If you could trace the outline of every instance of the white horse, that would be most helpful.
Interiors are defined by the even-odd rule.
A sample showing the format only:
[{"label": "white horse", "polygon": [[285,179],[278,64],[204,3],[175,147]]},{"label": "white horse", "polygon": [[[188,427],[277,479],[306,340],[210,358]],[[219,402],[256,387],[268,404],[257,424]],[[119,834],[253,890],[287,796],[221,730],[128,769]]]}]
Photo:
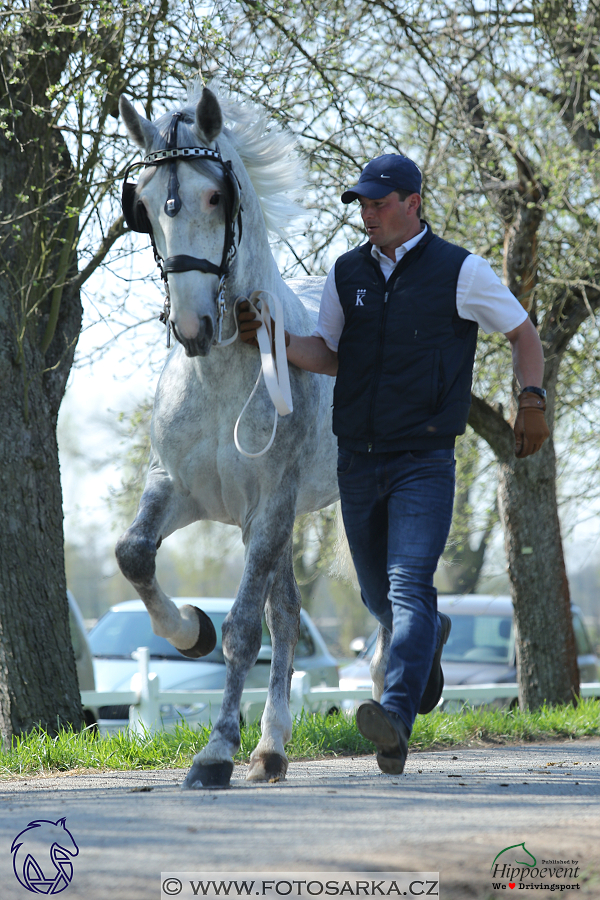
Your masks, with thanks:
[{"label": "white horse", "polygon": [[[223,704],[207,745],[196,757],[183,785],[187,788],[229,784],[233,756],[240,746],[240,699],[247,673],[256,661],[261,643],[261,620],[264,612],[272,637],[272,659],[268,697],[261,724],[262,736],[251,758],[247,779],[259,781],[285,777],[287,762],[284,746],[293,733],[289,704],[293,657],[299,631],[300,596],[292,568],[292,533],[295,516],[321,508],[337,500],[336,451],[331,425],[333,379],[289,367],[294,413],[280,420],[271,450],[257,458],[244,457],[234,446],[233,429],[261,367],[259,352],[236,339],[226,343],[236,332],[234,301],[262,289],[281,299],[287,329],[306,336],[314,330],[314,317],[279,273],[269,246],[265,218],[276,209],[277,193],[296,182],[289,137],[268,128],[264,115],[218,99],[206,88],[197,102],[150,123],[122,96],[119,109],[131,138],[146,154],[139,183],[123,189],[124,212],[133,228],[150,233],[166,274],[170,296],[169,322],[179,343],[168,358],[156,391],[151,433],[152,447],[149,472],[135,521],[116,544],[119,566],[147,606],[155,633],[168,639],[183,654],[196,659],[214,647],[214,629],[208,617],[194,606],[178,608],[161,589],[155,577],[155,555],[164,537],[196,520],[207,519],[240,526],[245,548],[245,567],[235,603],[223,625],[223,650],[227,669]],[[263,383],[240,424],[240,442],[250,451],[260,451],[271,435],[274,407]],[[300,279],[300,286],[313,305],[324,279]],[[237,121],[232,128],[223,127],[222,108]]]}]

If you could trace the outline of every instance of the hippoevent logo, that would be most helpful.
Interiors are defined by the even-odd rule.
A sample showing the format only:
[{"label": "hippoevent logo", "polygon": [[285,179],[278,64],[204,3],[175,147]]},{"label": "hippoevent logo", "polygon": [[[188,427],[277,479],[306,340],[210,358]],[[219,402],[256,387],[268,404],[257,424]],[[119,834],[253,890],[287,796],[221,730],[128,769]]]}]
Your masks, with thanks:
[{"label": "hippoevent logo", "polygon": [[493,890],[545,890],[562,892],[580,889],[580,883],[573,881],[579,877],[579,861],[570,859],[542,859],[538,862],[535,855],[525,847],[525,841],[505,848],[495,856],[491,866],[492,886]]},{"label": "hippoevent logo", "polygon": [[66,818],[62,818],[54,822],[47,820],[37,820],[29,823],[27,827],[15,837],[11,849],[13,857],[13,869],[16,877],[22,886],[32,893],[51,895],[60,893],[71,883],[73,876],[72,858],[78,855],[79,849],[72,835],[65,825]]}]

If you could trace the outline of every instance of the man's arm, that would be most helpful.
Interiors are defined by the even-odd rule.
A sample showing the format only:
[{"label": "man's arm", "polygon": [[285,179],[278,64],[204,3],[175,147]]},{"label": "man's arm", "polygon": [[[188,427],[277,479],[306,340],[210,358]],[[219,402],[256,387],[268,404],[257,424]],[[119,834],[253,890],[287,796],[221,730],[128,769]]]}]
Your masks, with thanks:
[{"label": "man's arm", "polygon": [[321,374],[336,376],[338,368],[338,354],[330,349],[322,338],[316,335],[308,336],[299,336],[291,333],[287,351],[287,357],[289,362],[305,370]]},{"label": "man's arm", "polygon": [[[511,345],[514,371],[521,388],[542,386],[544,366],[543,349],[535,327],[528,317],[520,326],[505,334]],[[522,392],[519,396],[519,409],[514,423],[515,443],[515,455],[520,459],[537,452],[550,434],[544,415],[546,404],[544,398],[533,392]]]},{"label": "man's arm", "polygon": [[511,345],[514,372],[521,387],[532,386],[542,387],[544,366],[543,348],[537,332],[530,318],[528,316],[523,323],[511,331],[505,334]]},{"label": "man's arm", "polygon": [[[337,352],[331,350],[320,336],[315,335],[307,336],[301,336],[289,333],[285,330],[286,354],[289,362],[305,370],[320,374],[336,376],[338,367],[338,357]],[[238,314],[240,337],[243,342],[258,348],[256,333],[261,323],[250,308],[248,301],[242,301],[239,306]]]}]

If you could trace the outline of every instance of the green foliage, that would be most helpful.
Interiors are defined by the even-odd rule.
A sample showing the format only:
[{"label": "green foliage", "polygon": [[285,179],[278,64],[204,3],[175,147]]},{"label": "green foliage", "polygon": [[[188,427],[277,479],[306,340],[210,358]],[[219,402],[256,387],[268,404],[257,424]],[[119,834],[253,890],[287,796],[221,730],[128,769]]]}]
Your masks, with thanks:
[{"label": "green foliage", "polygon": [[338,509],[335,504],[324,509],[298,517],[294,523],[293,548],[294,572],[301,592],[303,607],[310,611],[319,576],[327,574],[334,560],[337,535],[337,523]]},{"label": "green foliage", "polygon": [[129,525],[135,516],[147,473],[150,455],[150,429],[153,401],[148,398],[137,405],[131,414],[120,413],[119,418],[119,447],[116,455],[119,461],[122,473],[120,487],[112,492],[108,502],[120,525]]},{"label": "green foliage", "polygon": [[[9,778],[88,769],[133,771],[146,769],[185,768],[190,766],[193,758],[208,742],[210,727],[193,730],[186,725],[179,725],[174,733],[161,732],[141,736],[125,732],[105,737],[98,736],[90,729],[80,732],[63,730],[55,738],[38,728],[27,735],[13,738],[10,749],[0,750],[0,777]],[[581,738],[600,735],[600,701],[584,700],[577,706],[545,707],[534,713],[515,710],[468,709],[452,714],[438,712],[417,718],[409,746],[413,752],[467,745],[495,744]],[[370,754],[374,747],[358,733],[353,717],[340,713],[328,716],[303,714],[295,720],[292,739],[285,750],[291,760]],[[242,729],[240,749],[235,758],[235,762],[247,762],[260,737],[260,725],[256,723]]]},{"label": "green foliage", "polygon": [[436,574],[436,587],[440,593],[474,593],[477,589],[489,542],[498,520],[498,514],[495,493],[495,461],[485,444],[469,427],[466,433],[457,439],[455,451],[456,459],[456,488],[452,526],[440,566]]}]

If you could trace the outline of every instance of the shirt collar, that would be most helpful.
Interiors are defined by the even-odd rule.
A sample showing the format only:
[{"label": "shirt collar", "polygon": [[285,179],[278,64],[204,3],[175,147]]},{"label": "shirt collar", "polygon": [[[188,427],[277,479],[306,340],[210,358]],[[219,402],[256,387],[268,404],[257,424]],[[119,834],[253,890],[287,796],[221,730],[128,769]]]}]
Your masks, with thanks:
[{"label": "shirt collar", "polygon": [[[396,264],[410,250],[417,245],[427,232],[427,226],[425,226],[421,232],[400,246],[395,250],[396,260]],[[371,250],[371,255],[381,263],[381,261],[387,261],[388,264],[393,264],[392,260],[380,251],[380,250],[376,245],[372,245]]]}]

